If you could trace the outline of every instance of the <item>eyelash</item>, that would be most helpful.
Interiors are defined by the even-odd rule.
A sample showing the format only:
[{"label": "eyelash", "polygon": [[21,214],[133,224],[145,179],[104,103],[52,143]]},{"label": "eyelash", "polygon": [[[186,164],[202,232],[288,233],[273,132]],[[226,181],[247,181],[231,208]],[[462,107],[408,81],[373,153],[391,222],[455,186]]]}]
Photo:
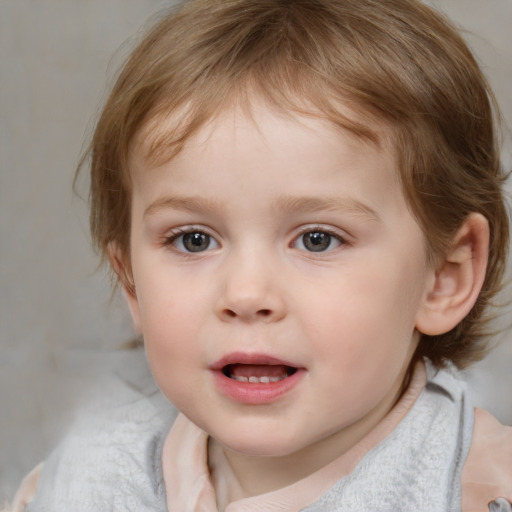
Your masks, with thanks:
[{"label": "eyelash", "polygon": [[[302,251],[313,254],[318,253],[331,252],[340,246],[348,244],[347,240],[336,231],[319,226],[307,226],[302,229],[290,244],[290,247],[297,248]],[[212,242],[216,245],[215,249],[220,246],[219,242],[209,233],[203,229],[192,226],[184,228],[178,228],[173,231],[170,236],[165,237],[163,246],[172,246],[179,252],[187,255],[205,252],[211,249]],[[315,250],[307,247],[303,240],[301,248],[296,247],[297,243],[303,239],[303,237],[309,233],[312,234],[320,234],[329,236],[327,247],[322,248],[319,243],[320,250]],[[198,244],[198,251],[190,250],[184,244],[184,240],[181,241],[182,248],[177,246],[177,241],[181,238],[187,235],[195,235],[195,234],[204,236],[208,238],[208,245],[202,249]],[[335,247],[331,247],[333,239],[338,243]]]},{"label": "eyelash", "polygon": [[316,251],[306,249],[300,249],[312,254],[319,253],[330,252],[336,249],[340,246],[348,245],[349,243],[345,237],[341,236],[339,232],[334,231],[334,230],[319,226],[308,226],[303,228],[293,240],[290,245],[292,247],[308,233],[319,233],[327,235],[330,237],[330,241],[333,239],[337,241],[338,245],[333,248],[322,250]]},{"label": "eyelash", "polygon": [[[187,255],[199,253],[204,252],[209,249],[212,242],[218,246],[220,245],[215,238],[215,237],[203,229],[191,226],[184,228],[177,228],[172,232],[170,236],[165,237],[163,245],[166,246],[173,246],[177,251]],[[177,243],[180,238],[189,235],[193,235],[196,234],[202,235],[208,238],[208,245],[205,249],[196,251],[189,250],[183,245],[184,243],[182,239],[181,243],[184,247],[182,248],[177,247]]]}]

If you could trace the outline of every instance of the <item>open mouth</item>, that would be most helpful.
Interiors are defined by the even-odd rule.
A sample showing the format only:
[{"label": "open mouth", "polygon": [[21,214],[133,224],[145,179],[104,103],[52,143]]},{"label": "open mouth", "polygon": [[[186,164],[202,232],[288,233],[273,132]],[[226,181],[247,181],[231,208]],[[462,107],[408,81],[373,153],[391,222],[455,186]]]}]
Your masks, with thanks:
[{"label": "open mouth", "polygon": [[296,365],[296,362],[288,361],[263,353],[232,352],[227,354],[209,367],[213,374],[216,385],[221,394],[238,403],[253,405],[261,405],[276,402],[282,397],[292,392],[299,384],[307,373],[307,368]]},{"label": "open mouth", "polygon": [[234,364],[227,364],[222,369],[222,373],[227,377],[238,382],[251,383],[257,384],[258,383],[266,384],[279,382],[296,373],[298,369],[294,367],[278,364],[274,365],[262,364],[247,364],[238,363]]}]

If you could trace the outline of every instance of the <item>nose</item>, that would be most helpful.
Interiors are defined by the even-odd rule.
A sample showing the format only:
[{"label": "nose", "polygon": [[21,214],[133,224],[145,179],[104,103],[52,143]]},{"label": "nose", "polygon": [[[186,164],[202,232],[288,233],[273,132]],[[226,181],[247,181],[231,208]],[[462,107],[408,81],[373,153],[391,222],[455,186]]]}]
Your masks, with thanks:
[{"label": "nose", "polygon": [[218,317],[224,322],[240,321],[245,323],[262,322],[268,323],[280,321],[286,316],[286,303],[283,291],[276,271],[270,263],[252,254],[225,262],[225,269],[223,269],[222,290],[217,304],[216,311]]}]

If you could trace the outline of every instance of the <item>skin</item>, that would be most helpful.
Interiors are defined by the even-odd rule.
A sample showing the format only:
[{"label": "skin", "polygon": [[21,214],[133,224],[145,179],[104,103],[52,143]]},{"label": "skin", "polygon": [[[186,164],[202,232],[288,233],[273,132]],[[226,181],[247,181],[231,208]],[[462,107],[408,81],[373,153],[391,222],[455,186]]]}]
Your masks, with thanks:
[{"label": "skin", "polygon": [[[130,269],[136,292],[127,295],[136,328],[143,333],[149,362],[158,385],[171,402],[221,446],[245,495],[250,496],[288,485],[325,465],[362,439],[389,411],[398,399],[418,338],[418,317],[426,325],[424,310],[436,276],[427,263],[424,235],[407,207],[397,177],[394,151],[384,143],[376,147],[320,119],[280,114],[257,102],[250,118],[234,107],[200,130],[172,160],[156,167],[146,157],[148,140],[139,133],[129,159],[133,182]],[[269,404],[242,404],[220,392],[210,368],[216,361],[234,352],[265,354],[292,363],[304,373],[291,390]],[[191,232],[206,242],[198,252],[189,252]],[[309,241],[319,236],[328,241],[321,251],[311,251]]]}]

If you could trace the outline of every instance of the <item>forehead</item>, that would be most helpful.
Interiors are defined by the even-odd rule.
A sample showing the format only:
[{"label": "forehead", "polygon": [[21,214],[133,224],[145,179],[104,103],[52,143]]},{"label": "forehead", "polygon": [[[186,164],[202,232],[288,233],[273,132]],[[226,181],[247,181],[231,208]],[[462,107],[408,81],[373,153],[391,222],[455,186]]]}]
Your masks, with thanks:
[{"label": "forehead", "polygon": [[[250,114],[242,109],[233,108],[212,119],[186,140],[176,155],[162,162],[156,162],[151,153],[154,138],[176,130],[177,119],[171,117],[151,131],[139,133],[131,154],[130,165],[136,201],[144,204],[144,210],[155,204],[186,204],[181,198],[200,195],[208,199],[201,204],[236,204],[239,197],[248,197],[258,193],[262,203],[286,205],[287,210],[296,210],[297,205],[312,210],[322,208],[331,209],[339,198],[353,209],[374,216],[374,210],[367,198],[377,198],[376,203],[393,202],[398,207],[404,203],[398,181],[394,151],[384,134],[378,144],[358,136],[320,116],[305,116],[273,109],[262,103],[252,107]],[[198,205],[197,200],[187,204]]]},{"label": "forehead", "polygon": [[136,153],[138,159],[143,158],[152,166],[159,166],[175,158],[184,148],[201,145],[213,138],[236,136],[249,128],[256,129],[261,135],[269,129],[269,123],[264,122],[271,116],[278,117],[291,123],[305,126],[312,123],[322,127],[328,137],[341,136],[352,138],[354,143],[367,144],[369,148],[394,152],[393,128],[389,123],[360,107],[348,106],[343,102],[325,98],[320,101],[289,96],[285,105],[273,98],[264,98],[260,93],[245,89],[233,94],[223,107],[214,109],[210,112],[206,109],[198,108],[192,101],[173,109],[171,114],[164,106],[156,110],[135,134],[129,145],[128,159],[132,162]]}]

